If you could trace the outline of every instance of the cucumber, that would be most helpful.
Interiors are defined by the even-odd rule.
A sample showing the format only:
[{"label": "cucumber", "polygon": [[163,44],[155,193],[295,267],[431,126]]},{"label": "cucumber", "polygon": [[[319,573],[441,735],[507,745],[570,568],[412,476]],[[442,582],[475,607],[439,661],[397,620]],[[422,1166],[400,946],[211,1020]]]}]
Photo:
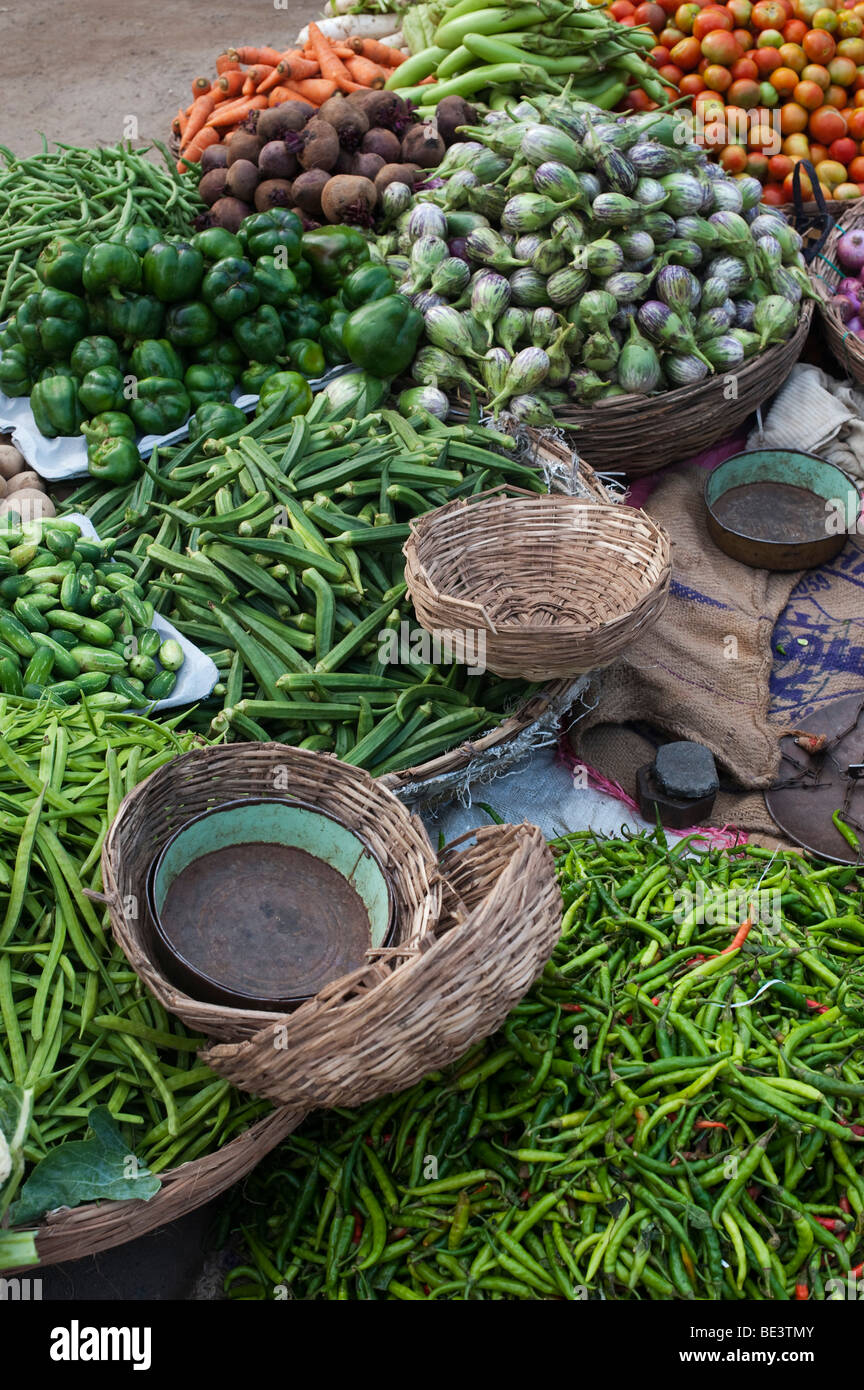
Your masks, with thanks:
[{"label": "cucumber", "polygon": [[0,661],[0,690],[7,695],[22,695],[24,691],[20,670],[9,658],[3,657]]},{"label": "cucumber", "polygon": [[43,530],[43,543],[59,560],[70,559],[76,546],[76,537],[70,532],[64,531],[50,525]]},{"label": "cucumber", "polygon": [[101,543],[82,538],[76,542],[75,546],[84,561],[88,561],[96,567],[105,560],[105,554],[104,549]]},{"label": "cucumber", "polygon": [[34,581],[28,575],[19,573],[0,580],[0,596],[7,601],[12,601],[18,596],[29,593],[35,589]]},{"label": "cucumber", "polygon": [[152,679],[145,687],[145,694],[150,701],[158,701],[168,698],[173,691],[178,677],[174,671],[163,670]]},{"label": "cucumber", "polygon": [[78,642],[77,636],[73,633],[56,627],[49,629],[48,635],[57,643],[65,649],[70,651]]},{"label": "cucumber", "polygon": [[105,689],[108,685],[110,677],[108,673],[99,671],[87,671],[82,673],[74,678],[73,684],[84,694],[95,694]]},{"label": "cucumber", "polygon": [[25,598],[19,597],[14,601],[13,608],[14,615],[31,634],[36,631],[45,633],[49,630],[49,625],[40,610],[27,602]]},{"label": "cucumber", "polygon": [[184,655],[179,643],[174,639],[169,639],[161,644],[159,651],[159,661],[165,670],[178,671],[184,662]]},{"label": "cucumber", "polygon": [[135,627],[149,628],[152,623],[153,615],[153,606],[128,589],[120,589],[119,596]]},{"label": "cucumber", "polygon": [[124,609],[122,607],[115,609],[111,609],[101,614],[101,621],[105,623],[116,634],[120,631],[127,619],[127,615]]},{"label": "cucumber", "polygon": [[140,655],[140,649],[139,654],[131,658],[128,664],[128,669],[133,676],[146,682],[151,680],[157,675],[157,665],[151,656]]},{"label": "cucumber", "polygon": [[46,593],[42,591],[30,591],[25,588],[21,593],[26,594],[28,606],[43,614],[56,606],[56,596],[52,593]]},{"label": "cucumber", "polygon": [[19,571],[32,563],[37,554],[39,548],[35,543],[23,542],[10,551],[8,557]]},{"label": "cucumber", "polygon": [[31,565],[28,569],[28,576],[37,585],[44,583],[54,583],[61,584],[67,575],[75,573],[75,564],[70,560],[56,563],[52,565]]},{"label": "cucumber", "polygon": [[122,611],[122,604],[119,597],[103,586],[97,586],[90,600],[90,607],[91,613],[100,616],[110,611],[118,610]]},{"label": "cucumber", "polygon": [[25,684],[36,684],[42,686],[46,684],[53,670],[55,659],[54,653],[49,647],[42,645],[37,648],[26,669],[23,677]]},{"label": "cucumber", "polygon": [[98,619],[86,617],[60,608],[51,610],[46,615],[51,625],[76,633],[86,643],[104,647],[110,646],[114,639],[114,632],[108,625]]},{"label": "cucumber", "polygon": [[20,621],[10,612],[0,612],[0,639],[20,655],[31,658],[35,651],[35,644],[30,634]]},{"label": "cucumber", "polygon": [[60,589],[60,602],[63,608],[72,612],[78,612],[81,595],[81,586],[78,571],[74,569],[63,578]]},{"label": "cucumber", "polygon": [[135,708],[145,708],[152,702],[147,697],[127,680],[117,674],[110,677],[110,689],[117,694],[124,695]]},{"label": "cucumber", "polygon": [[65,704],[73,704],[81,700],[82,690],[75,681],[64,681],[51,685],[50,692],[53,698],[60,701]]},{"label": "cucumber", "polygon": [[54,654],[54,670],[56,674],[66,680],[74,679],[80,672],[80,666],[69,650],[54,639],[51,634],[34,633],[33,638],[35,644],[48,646]]},{"label": "cucumber", "polygon": [[131,575],[120,572],[121,567],[115,564],[106,574],[106,583],[109,588],[115,591],[128,590],[140,598],[144,599],[144,589]]},{"label": "cucumber", "polygon": [[10,556],[0,556],[0,575],[4,578],[16,575],[18,571],[18,567]]},{"label": "cucumber", "polygon": [[142,656],[152,657],[157,655],[163,639],[160,633],[154,629],[149,627],[137,630],[135,634],[138,642],[138,653]]},{"label": "cucumber", "polygon": [[123,656],[116,652],[101,647],[78,645],[69,653],[77,662],[82,671],[102,671],[111,674],[122,674],[126,667],[126,662]]}]

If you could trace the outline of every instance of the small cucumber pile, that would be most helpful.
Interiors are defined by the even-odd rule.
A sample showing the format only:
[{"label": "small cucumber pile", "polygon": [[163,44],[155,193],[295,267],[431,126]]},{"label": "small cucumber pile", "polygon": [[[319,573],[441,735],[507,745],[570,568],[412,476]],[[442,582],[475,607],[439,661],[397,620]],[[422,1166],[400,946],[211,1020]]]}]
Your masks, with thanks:
[{"label": "small cucumber pile", "polygon": [[154,611],[131,567],[111,559],[117,541],[85,539],[74,521],[55,519],[0,531],[0,692],[34,699],[47,695],[54,703],[75,704],[86,694],[92,704],[112,709],[143,708],[170,696],[185,657],[177,640],[166,639],[152,626]]}]

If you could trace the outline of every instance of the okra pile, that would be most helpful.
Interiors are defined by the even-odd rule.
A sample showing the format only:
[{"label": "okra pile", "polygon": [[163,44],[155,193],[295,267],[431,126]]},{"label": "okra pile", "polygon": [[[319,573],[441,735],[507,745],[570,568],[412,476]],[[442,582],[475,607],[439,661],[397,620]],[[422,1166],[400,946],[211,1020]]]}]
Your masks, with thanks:
[{"label": "okra pile", "polygon": [[[106,911],[88,898],[86,890],[101,891],[100,855],[105,834],[124,795],[159,766],[201,742],[194,734],[176,732],[177,720],[156,721],[94,707],[94,698],[71,707],[0,695],[0,1061],[0,1224],[35,1226],[46,1209],[99,1198],[150,1197],[158,1187],[158,1173],[220,1147],[270,1107],[236,1092],[195,1057],[205,1040],[194,1037],[150,995],[113,940]],[[27,1241],[0,1229],[0,1268],[20,1263]]]},{"label": "okra pile", "polygon": [[128,564],[113,560],[114,542],[88,541],[74,521],[56,519],[0,528],[0,692],[38,699],[45,693],[53,703],[75,704],[86,695],[92,697],[91,708],[145,708],[171,695],[185,657],[179,643],[152,628],[154,610]]},{"label": "okra pile", "polygon": [[[357,379],[343,378],[318,396],[307,415],[273,426],[270,411],[227,439],[207,439],[157,453],[139,484],[96,496],[88,484],[69,499],[71,509],[87,509],[101,533],[118,541],[115,553],[180,632],[213,657],[221,676],[211,699],[192,716],[192,727],[254,740],[276,740],[332,753],[377,775],[412,766],[492,727],[535,686],[470,673],[464,664],[438,665],[411,641],[417,629],[406,595],[402,549],[411,518],[450,500],[510,481],[539,492],[539,474],[513,460],[514,438],[473,424],[448,426],[424,411],[407,420],[394,410],[357,408]],[[398,661],[393,663],[386,639],[393,637]]]},{"label": "okra pile", "polygon": [[546,969],[497,1035],[471,1049],[462,1060],[404,1092],[361,1108],[312,1116],[244,1186],[246,1205],[227,1210],[225,1227],[243,1247],[242,1262],[227,1278],[229,1296],[242,1299],[541,1299],[772,1300],[851,1297],[864,1260],[864,970],[860,872],[748,846],[710,851],[695,836],[668,847],[661,832],[616,842],[584,832],[553,843],[565,907],[561,938]]}]

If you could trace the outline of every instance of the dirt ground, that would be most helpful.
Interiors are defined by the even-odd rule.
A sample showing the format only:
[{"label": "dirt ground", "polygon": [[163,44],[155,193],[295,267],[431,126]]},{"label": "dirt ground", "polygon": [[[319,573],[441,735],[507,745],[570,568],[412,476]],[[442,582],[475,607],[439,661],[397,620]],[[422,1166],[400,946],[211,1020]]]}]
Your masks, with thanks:
[{"label": "dirt ground", "polygon": [[0,5],[0,52],[4,56],[0,96],[0,143],[23,155],[41,149],[40,131],[51,141],[85,145],[112,144],[128,133],[130,116],[137,121],[139,144],[155,137],[165,141],[178,106],[191,100],[190,83],[197,74],[214,75],[216,54],[235,44],[271,44],[282,49],[292,42],[301,28],[321,11],[323,0],[246,0],[233,6],[208,0],[113,0],[75,0],[70,4],[59,4],[54,0],[27,0],[26,6]]}]

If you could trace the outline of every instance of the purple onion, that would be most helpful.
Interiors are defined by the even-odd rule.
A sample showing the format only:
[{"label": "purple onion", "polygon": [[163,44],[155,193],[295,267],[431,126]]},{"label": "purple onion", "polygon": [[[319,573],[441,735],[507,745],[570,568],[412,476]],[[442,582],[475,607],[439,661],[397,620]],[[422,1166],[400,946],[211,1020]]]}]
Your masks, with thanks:
[{"label": "purple onion", "polygon": [[836,255],[840,265],[845,271],[852,273],[860,273],[864,267],[864,229],[857,229],[844,233],[839,239],[836,249]]},{"label": "purple onion", "polygon": [[851,332],[857,336],[860,336],[864,330],[864,325],[859,317],[855,316],[848,321],[846,326]]},{"label": "purple onion", "polygon": [[860,308],[860,301],[854,300],[849,296],[843,295],[836,295],[831,302],[833,307],[836,311],[844,324],[848,324],[857,318]]},{"label": "purple onion", "polygon": [[862,290],[862,282],[855,277],[847,276],[840,281],[837,287],[836,294],[839,296],[847,296],[853,298],[860,297]]}]

